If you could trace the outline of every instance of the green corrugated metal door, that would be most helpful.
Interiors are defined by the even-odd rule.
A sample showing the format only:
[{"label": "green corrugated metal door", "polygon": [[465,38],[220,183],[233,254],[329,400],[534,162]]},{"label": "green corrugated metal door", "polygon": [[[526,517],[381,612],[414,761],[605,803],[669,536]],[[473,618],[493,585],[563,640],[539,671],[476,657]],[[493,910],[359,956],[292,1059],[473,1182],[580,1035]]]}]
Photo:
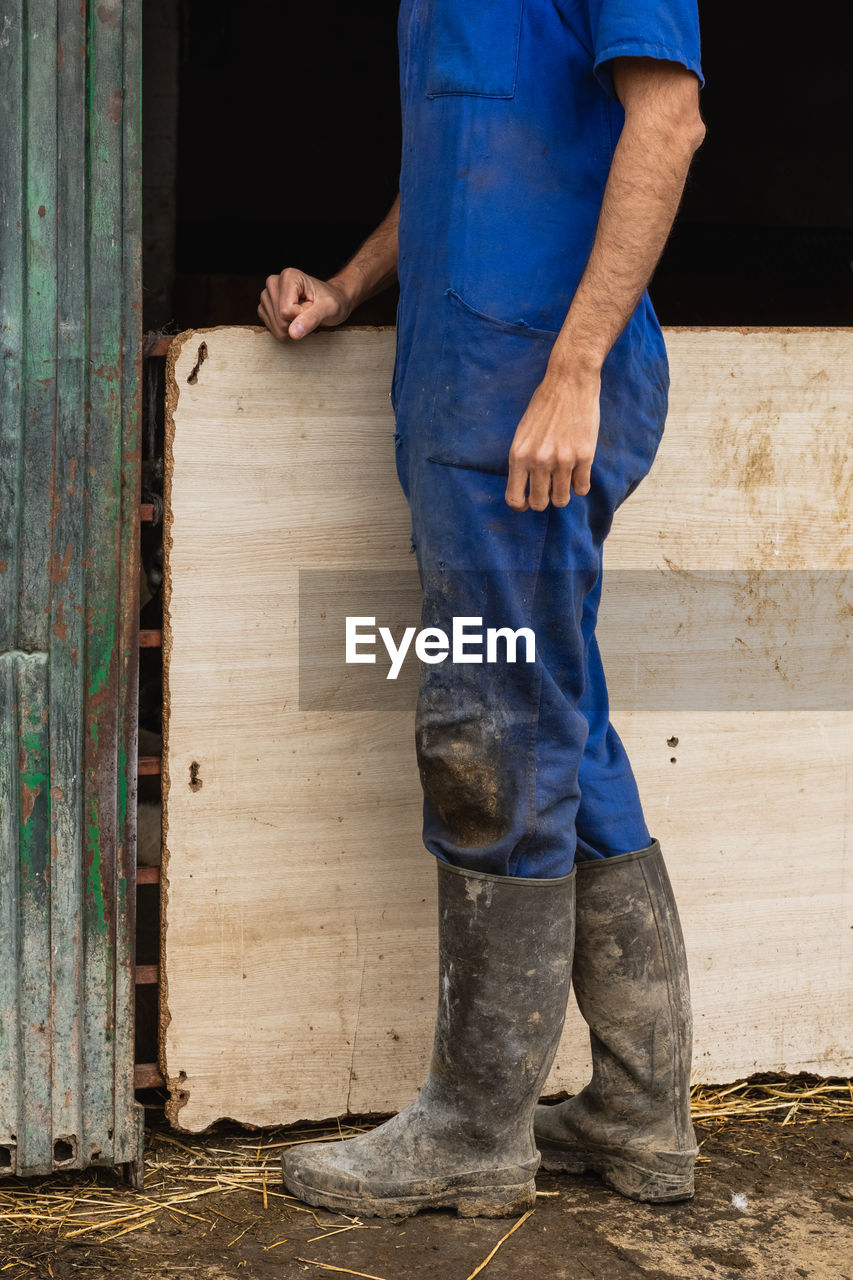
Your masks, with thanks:
[{"label": "green corrugated metal door", "polygon": [[133,1097],[133,968],[137,541],[138,513],[138,402],[140,331],[139,0],[4,0],[0,13],[0,559],[0,1175],[139,1160],[142,1114]]}]

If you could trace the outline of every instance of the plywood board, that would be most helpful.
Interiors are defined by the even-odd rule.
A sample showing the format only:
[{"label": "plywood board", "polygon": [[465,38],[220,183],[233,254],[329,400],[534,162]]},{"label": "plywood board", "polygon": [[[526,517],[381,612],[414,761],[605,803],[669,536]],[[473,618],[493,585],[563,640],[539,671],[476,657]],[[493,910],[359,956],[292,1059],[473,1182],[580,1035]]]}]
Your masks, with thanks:
[{"label": "plywood board", "polygon": [[[196,1132],[224,1115],[257,1125],[397,1109],[421,1083],[431,1041],[435,979],[434,865],[419,839],[421,799],[414,756],[411,687],[390,702],[304,709],[299,688],[300,573],[411,575],[408,513],[397,483],[388,390],[394,350],[393,330],[345,330],[283,347],[261,330],[230,328],[183,335],[172,344],[169,378],[166,655],[168,664],[163,1056],[175,1125]],[[850,681],[853,334],[847,331],[682,330],[668,332],[672,374],[671,415],[653,472],[619,514],[609,543],[601,631],[616,723],[634,761],[652,831],[662,842],[681,905],[694,988],[696,1078],[724,1082],[758,1070],[853,1071],[851,792],[853,733]],[[571,1011],[549,1088],[580,1087],[588,1069],[587,1039],[576,1009]]]}]

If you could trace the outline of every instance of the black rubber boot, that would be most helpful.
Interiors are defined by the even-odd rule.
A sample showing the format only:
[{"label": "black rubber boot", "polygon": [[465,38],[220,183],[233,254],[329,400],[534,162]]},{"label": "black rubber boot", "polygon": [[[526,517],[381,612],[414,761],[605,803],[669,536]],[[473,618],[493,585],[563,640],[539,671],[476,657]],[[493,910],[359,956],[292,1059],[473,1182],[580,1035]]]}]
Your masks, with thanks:
[{"label": "black rubber boot", "polygon": [[536,1107],[535,1131],[544,1169],[579,1174],[591,1169],[609,1186],[636,1201],[672,1201],[693,1196],[693,1170],[697,1149],[690,1114],[689,1089],[692,1047],[692,1022],[686,957],[677,907],[657,840],[648,849],[577,865],[576,938],[572,980],[578,1004],[591,1032],[593,1079],[579,1094],[557,1105]]},{"label": "black rubber boot", "polygon": [[455,1208],[459,1216],[509,1216],[534,1206],[538,1156],[533,1135],[533,1112],[561,1036],[570,986],[575,876],[546,880],[508,878],[460,869],[438,860],[439,949],[439,994],[432,1063],[418,1098],[395,1117],[370,1132],[348,1140],[297,1146],[283,1156],[283,1181],[289,1192],[307,1203],[351,1214],[379,1216],[409,1215],[425,1208]]}]

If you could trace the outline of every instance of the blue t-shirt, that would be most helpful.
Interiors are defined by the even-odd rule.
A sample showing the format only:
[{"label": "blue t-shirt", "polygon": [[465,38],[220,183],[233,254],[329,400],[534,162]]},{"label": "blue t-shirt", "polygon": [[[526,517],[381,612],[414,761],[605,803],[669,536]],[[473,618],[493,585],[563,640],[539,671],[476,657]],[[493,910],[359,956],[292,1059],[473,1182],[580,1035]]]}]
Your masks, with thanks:
[{"label": "blue t-shirt", "polygon": [[[393,396],[399,417],[416,419],[435,390],[433,375],[442,338],[449,290],[472,311],[505,323],[550,332],[559,331],[592,247],[605,184],[625,115],[612,87],[612,59],[622,56],[644,56],[678,62],[701,76],[697,0],[402,0],[399,18],[403,144],[400,186],[398,347]],[[614,406],[642,403],[649,415],[665,415],[668,377],[663,339],[648,296],[644,296],[605,364],[602,397]]]}]

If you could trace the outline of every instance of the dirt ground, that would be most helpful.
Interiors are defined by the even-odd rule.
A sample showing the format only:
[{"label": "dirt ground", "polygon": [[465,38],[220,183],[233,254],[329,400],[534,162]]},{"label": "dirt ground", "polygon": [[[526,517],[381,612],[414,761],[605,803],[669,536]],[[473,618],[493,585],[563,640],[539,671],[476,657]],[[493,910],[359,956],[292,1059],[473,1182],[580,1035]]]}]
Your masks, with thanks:
[{"label": "dirt ground", "polygon": [[[139,1207],[138,1193],[118,1185],[113,1171],[90,1171],[42,1180],[53,1191],[99,1196],[118,1225],[69,1235],[68,1222],[55,1227],[9,1214],[18,1197],[22,1213],[39,1180],[0,1182],[0,1277],[4,1280],[86,1280],[115,1275],[131,1280],[263,1280],[352,1275],[389,1280],[507,1280],[548,1277],[558,1280],[668,1280],[745,1278],[749,1280],[853,1280],[853,1120],[825,1119],[783,1125],[779,1120],[732,1120],[696,1124],[701,1148],[695,1199],[679,1205],[639,1206],[605,1189],[596,1178],[540,1174],[537,1207],[478,1273],[477,1269],[513,1225],[513,1220],[463,1220],[448,1212],[431,1212],[403,1221],[352,1220],[321,1210],[309,1211],[285,1195],[276,1175],[278,1151],[269,1155],[266,1192],[259,1186],[193,1191],[204,1182],[202,1149],[214,1145],[225,1161],[232,1144],[266,1143],[268,1136],[227,1126],[197,1138],[171,1134],[161,1120],[148,1133],[146,1193],[173,1203],[123,1226],[120,1215]],[[185,1163],[174,1169],[167,1164],[172,1151]],[[80,1194],[75,1213],[87,1202]]]}]

